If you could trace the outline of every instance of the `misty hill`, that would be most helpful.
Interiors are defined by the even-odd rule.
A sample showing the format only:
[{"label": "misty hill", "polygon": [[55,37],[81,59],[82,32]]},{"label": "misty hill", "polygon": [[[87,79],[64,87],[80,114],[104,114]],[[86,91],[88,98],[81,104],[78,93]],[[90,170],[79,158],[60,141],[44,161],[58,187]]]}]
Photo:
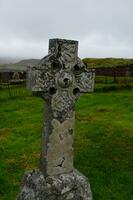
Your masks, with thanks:
[{"label": "misty hill", "polygon": [[27,66],[32,66],[37,65],[40,60],[38,59],[24,59],[26,60],[22,60],[16,63],[12,64],[2,64],[0,65],[0,69],[6,69],[21,70],[26,70]]},{"label": "misty hill", "polygon": [[0,65],[7,64],[13,64],[19,61],[21,59],[17,58],[4,57],[0,57]]},{"label": "misty hill", "polygon": [[37,65],[40,60],[38,59],[29,59],[25,60],[21,60],[21,61],[16,63],[16,64],[14,65],[25,66],[31,65],[29,66]]}]

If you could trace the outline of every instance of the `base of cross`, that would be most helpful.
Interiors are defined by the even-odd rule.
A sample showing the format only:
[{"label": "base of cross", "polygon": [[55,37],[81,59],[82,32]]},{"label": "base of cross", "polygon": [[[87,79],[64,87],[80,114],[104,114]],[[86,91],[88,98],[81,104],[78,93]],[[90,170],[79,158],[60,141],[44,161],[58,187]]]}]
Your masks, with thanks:
[{"label": "base of cross", "polygon": [[75,170],[72,172],[67,174],[63,174],[54,176],[49,176],[45,178],[44,178],[43,174],[39,171],[34,171],[28,172],[25,176],[22,184],[22,188],[17,200],[92,200],[92,195],[89,182],[87,178],[79,172]]}]

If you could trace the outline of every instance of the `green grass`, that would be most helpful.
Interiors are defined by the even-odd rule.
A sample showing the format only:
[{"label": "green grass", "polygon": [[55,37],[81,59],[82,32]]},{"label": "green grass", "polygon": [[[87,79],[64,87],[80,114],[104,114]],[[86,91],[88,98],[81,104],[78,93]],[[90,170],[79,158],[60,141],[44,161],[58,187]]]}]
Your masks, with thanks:
[{"label": "green grass", "polygon": [[[97,92],[85,95],[81,97],[76,106],[76,122],[75,145],[75,167],[88,177],[90,181],[94,200],[133,200],[133,91],[111,91],[107,93]],[[39,159],[41,138],[43,107],[43,100],[33,96],[22,88],[20,90],[20,95],[9,97],[7,90],[0,90],[0,171],[0,200],[14,200],[19,191],[22,178],[25,171],[39,167]]]},{"label": "green grass", "polygon": [[129,89],[133,89],[133,78],[131,77],[117,77],[115,81],[114,81],[113,77],[107,76],[96,76],[95,79],[95,91],[107,91],[118,90]]},{"label": "green grass", "polygon": [[133,64],[133,59],[129,59],[117,58],[84,58],[83,61],[87,66],[87,67],[92,68],[104,67],[106,68],[120,66],[124,65]]}]

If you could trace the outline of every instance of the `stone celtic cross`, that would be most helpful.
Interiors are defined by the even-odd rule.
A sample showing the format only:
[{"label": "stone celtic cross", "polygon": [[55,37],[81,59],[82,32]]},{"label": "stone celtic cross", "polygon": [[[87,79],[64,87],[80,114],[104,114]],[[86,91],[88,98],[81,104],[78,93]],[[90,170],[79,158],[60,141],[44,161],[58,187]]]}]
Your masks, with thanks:
[{"label": "stone celtic cross", "polygon": [[74,129],[75,116],[74,109],[75,103],[82,93],[91,92],[94,86],[94,71],[86,69],[84,64],[78,57],[78,42],[69,40],[57,39],[51,39],[49,42],[49,54],[41,60],[37,66],[28,69],[27,78],[27,87],[33,91],[38,93],[45,101],[45,118],[42,139],[41,162],[39,170],[33,170],[25,174],[20,193],[17,198],[17,200],[66,200],[92,200],[92,194],[88,178],[83,175],[74,168],[73,163],[73,151]]},{"label": "stone celtic cross", "polygon": [[43,58],[37,66],[29,69],[28,78],[28,88],[35,92],[39,93],[45,100],[46,103],[45,108],[45,120],[43,133],[42,140],[41,163],[40,169],[43,173],[45,177],[53,175],[57,175],[73,171],[73,149],[74,127],[75,117],[74,108],[75,102],[81,94],[93,91],[94,81],[94,71],[86,69],[86,68],[82,61],[78,57],[78,42],[76,41],[60,39],[50,39],[49,44],[49,52],[47,56]]}]

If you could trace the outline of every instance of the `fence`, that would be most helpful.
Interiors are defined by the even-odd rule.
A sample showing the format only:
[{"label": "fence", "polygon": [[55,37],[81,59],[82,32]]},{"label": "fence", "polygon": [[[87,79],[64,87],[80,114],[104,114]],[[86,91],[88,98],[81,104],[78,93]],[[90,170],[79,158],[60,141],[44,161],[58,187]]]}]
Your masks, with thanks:
[{"label": "fence", "polygon": [[26,72],[20,71],[22,72],[14,71],[6,71],[2,70],[4,71],[0,71],[0,87],[1,89],[6,88],[8,89],[9,96],[13,95],[12,94],[11,91],[13,90],[11,90],[13,87],[13,85],[17,85],[19,86],[18,89],[20,86],[21,85],[25,85],[26,79]]}]

